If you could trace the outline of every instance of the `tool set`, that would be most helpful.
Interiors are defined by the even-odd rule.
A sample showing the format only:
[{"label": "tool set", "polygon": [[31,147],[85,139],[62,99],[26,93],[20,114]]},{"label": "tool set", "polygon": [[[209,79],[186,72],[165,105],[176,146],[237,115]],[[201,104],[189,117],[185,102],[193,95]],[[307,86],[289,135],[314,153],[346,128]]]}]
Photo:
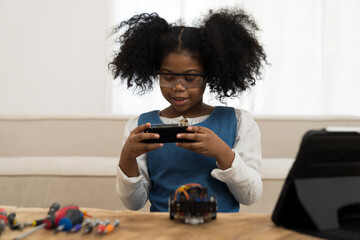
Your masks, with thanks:
[{"label": "tool set", "polygon": [[73,234],[82,231],[82,234],[89,234],[94,231],[96,235],[101,236],[109,234],[119,225],[120,221],[117,218],[112,224],[109,219],[103,221],[93,217],[85,212],[80,210],[78,206],[73,204],[61,208],[59,203],[55,202],[50,206],[46,217],[45,218],[27,222],[19,222],[14,211],[7,215],[6,209],[0,208],[0,235],[5,230],[7,225],[12,230],[24,230],[27,228],[34,227],[29,230],[16,237],[14,240],[20,240],[36,232],[41,229],[53,230],[55,234],[61,231]]}]

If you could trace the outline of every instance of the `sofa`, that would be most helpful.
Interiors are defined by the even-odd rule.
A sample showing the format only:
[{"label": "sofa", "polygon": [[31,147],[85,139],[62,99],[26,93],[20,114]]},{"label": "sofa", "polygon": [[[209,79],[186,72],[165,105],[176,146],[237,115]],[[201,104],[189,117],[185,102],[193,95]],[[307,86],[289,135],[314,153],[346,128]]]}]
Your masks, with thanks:
[{"label": "sofa", "polygon": [[[46,208],[56,201],[62,204],[76,204],[82,207],[88,207],[118,210],[125,209],[115,193],[116,168],[121,150],[123,138],[124,125],[131,116],[102,115],[98,116],[0,116],[0,205],[9,205],[25,207],[41,207]],[[261,200],[250,206],[241,206],[240,212],[266,213],[270,214],[273,210],[287,175],[295,159],[302,137],[307,130],[314,129],[319,129],[330,126],[360,127],[360,117],[337,117],[333,116],[325,117],[303,116],[254,116],[262,135],[262,146],[263,162],[262,166],[263,194]],[[147,203],[141,211],[149,211],[149,203]]]}]

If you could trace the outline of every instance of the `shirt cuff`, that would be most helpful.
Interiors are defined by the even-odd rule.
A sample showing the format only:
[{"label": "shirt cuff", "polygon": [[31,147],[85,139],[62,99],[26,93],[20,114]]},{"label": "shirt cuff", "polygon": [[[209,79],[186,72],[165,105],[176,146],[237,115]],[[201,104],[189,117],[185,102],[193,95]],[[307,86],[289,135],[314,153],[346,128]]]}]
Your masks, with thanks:
[{"label": "shirt cuff", "polygon": [[118,165],[117,170],[117,192],[124,197],[130,196],[137,187],[141,182],[143,178],[142,174],[136,177],[130,177],[126,176],[120,168]]},{"label": "shirt cuff", "polygon": [[248,167],[238,153],[233,149],[234,155],[235,155],[234,159],[230,168],[223,170],[222,170],[218,168],[212,170],[211,175],[215,178],[225,183],[242,182],[240,181],[247,180],[248,178],[249,172]]},{"label": "shirt cuff", "polygon": [[[135,183],[141,181],[142,177],[140,174],[138,175],[140,176],[134,177],[129,177],[123,172],[119,166],[117,166],[117,174],[120,178],[125,180],[131,183]],[[139,174],[140,172],[140,171],[138,168],[138,172]]]}]

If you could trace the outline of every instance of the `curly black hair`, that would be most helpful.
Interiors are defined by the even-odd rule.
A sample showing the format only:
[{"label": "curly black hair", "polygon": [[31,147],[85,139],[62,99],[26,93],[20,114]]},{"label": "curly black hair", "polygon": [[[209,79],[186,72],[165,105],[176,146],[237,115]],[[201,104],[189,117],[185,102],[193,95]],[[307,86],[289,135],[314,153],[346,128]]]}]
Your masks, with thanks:
[{"label": "curly black hair", "polygon": [[124,31],[118,38],[120,49],[116,52],[113,60],[108,64],[115,80],[120,76],[123,81],[127,81],[128,88],[133,87],[140,89],[139,94],[152,90],[154,80],[158,73],[163,58],[172,52],[186,52],[196,59],[204,68],[206,82],[212,92],[217,94],[216,98],[222,100],[226,97],[235,97],[255,84],[256,80],[260,79],[263,62],[267,63],[266,55],[255,34],[259,29],[253,19],[242,10],[235,8],[231,9],[221,9],[215,12],[210,11],[208,15],[198,22],[195,27],[187,27],[180,25],[170,24],[156,13],[142,13],[120,23],[114,30],[114,34]]}]

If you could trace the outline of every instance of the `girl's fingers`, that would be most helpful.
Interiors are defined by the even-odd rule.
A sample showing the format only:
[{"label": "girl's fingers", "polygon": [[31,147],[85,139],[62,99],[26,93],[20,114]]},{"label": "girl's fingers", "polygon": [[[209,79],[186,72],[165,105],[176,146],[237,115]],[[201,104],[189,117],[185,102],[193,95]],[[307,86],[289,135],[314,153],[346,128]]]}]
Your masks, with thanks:
[{"label": "girl's fingers", "polygon": [[135,134],[143,132],[144,130],[151,127],[151,123],[148,122],[148,123],[143,124],[135,128],[134,131]]},{"label": "girl's fingers", "polygon": [[196,133],[180,133],[175,136],[179,139],[184,139],[191,140],[197,142],[195,141],[200,141],[200,135]]},{"label": "girl's fingers", "polygon": [[194,151],[194,150],[198,149],[200,144],[195,142],[191,143],[187,142],[178,142],[177,141],[176,146],[186,149]]},{"label": "girl's fingers", "polygon": [[144,152],[147,152],[155,150],[164,146],[163,145],[162,143],[144,143]]},{"label": "girl's fingers", "polygon": [[160,135],[156,133],[142,133],[137,135],[137,140],[141,142],[141,141],[155,139],[159,139],[160,137]]},{"label": "girl's fingers", "polygon": [[203,132],[205,128],[204,128],[200,126],[190,126],[185,130],[191,131],[189,132],[193,132],[202,133]]},{"label": "girl's fingers", "polygon": [[201,135],[207,133],[207,128],[202,127],[198,126],[189,126],[186,130],[193,133],[181,133],[177,134],[177,138],[181,139],[185,139],[194,141],[198,142],[201,141]]},{"label": "girl's fingers", "polygon": [[135,137],[136,141],[140,142],[144,140],[158,139],[160,136],[159,134],[155,133],[144,133],[144,129],[145,130],[151,127],[151,123],[148,122],[148,123],[143,124],[137,127],[133,130],[133,134],[135,134]]}]

